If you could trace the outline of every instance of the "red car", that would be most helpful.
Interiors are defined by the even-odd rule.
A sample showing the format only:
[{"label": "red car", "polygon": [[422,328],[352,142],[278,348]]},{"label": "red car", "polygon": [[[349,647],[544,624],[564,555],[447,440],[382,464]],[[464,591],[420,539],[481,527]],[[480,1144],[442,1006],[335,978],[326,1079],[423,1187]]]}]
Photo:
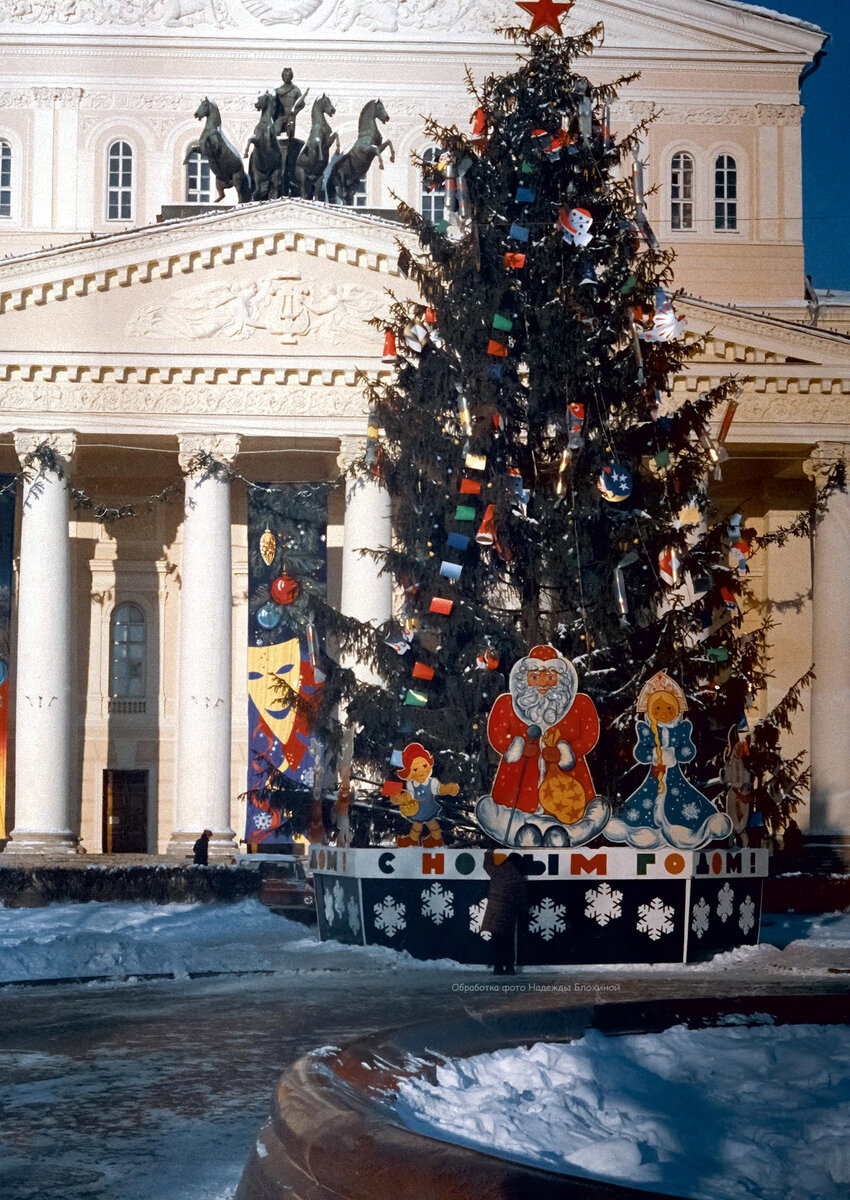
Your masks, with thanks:
[{"label": "red car", "polygon": [[[258,864],[261,874],[258,897],[260,902],[276,913],[292,919],[309,921],[316,919],[314,886],[303,858],[285,855],[263,856],[264,861]],[[250,855],[255,862],[261,856]]]}]

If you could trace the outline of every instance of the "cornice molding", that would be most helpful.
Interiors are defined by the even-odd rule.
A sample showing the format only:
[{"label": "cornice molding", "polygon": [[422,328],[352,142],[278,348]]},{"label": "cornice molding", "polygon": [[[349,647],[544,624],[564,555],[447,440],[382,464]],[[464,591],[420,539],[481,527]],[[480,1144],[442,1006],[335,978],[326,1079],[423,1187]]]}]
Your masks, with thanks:
[{"label": "cornice molding", "polygon": [[412,242],[411,235],[397,223],[307,201],[288,199],[247,205],[222,213],[204,214],[0,261],[0,313],[78,296],[190,273],[215,266],[291,252],[328,260],[397,278],[398,239]]}]

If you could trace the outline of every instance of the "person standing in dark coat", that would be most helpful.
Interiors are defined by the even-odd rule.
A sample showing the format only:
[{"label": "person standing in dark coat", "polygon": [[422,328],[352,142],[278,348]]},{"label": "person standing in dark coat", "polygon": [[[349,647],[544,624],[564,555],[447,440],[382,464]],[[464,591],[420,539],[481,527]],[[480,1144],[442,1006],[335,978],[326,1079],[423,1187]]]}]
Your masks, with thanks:
[{"label": "person standing in dark coat", "polygon": [[196,865],[208,865],[208,854],[209,842],[212,836],[212,831],[206,828],[193,846],[193,863]]},{"label": "person standing in dark coat", "polygon": [[515,974],[517,929],[518,920],[526,915],[528,906],[527,886],[521,856],[512,852],[501,862],[496,864],[493,850],[488,850],[484,857],[484,868],[490,878],[485,914],[482,923],[482,932],[490,932],[494,974]]}]

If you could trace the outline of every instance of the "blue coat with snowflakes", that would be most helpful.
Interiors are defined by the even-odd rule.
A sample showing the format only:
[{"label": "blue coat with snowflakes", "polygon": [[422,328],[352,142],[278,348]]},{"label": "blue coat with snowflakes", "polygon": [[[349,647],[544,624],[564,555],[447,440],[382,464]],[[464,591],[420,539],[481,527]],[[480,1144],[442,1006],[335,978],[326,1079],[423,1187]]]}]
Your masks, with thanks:
[{"label": "blue coat with snowflakes", "polygon": [[630,836],[632,831],[657,831],[669,844],[686,848],[704,840],[708,825],[718,815],[715,806],[687,780],[682,772],[680,764],[692,762],[696,756],[696,748],[692,739],[692,725],[688,720],[679,718],[672,722],[658,725],[658,739],[661,749],[661,762],[658,761],[658,747],[651,725],[642,719],[637,722],[637,744],[633,753],[637,762],[650,764],[651,768],[641,785],[628,798],[618,815],[624,828],[622,840],[635,844],[649,844],[652,839]]}]

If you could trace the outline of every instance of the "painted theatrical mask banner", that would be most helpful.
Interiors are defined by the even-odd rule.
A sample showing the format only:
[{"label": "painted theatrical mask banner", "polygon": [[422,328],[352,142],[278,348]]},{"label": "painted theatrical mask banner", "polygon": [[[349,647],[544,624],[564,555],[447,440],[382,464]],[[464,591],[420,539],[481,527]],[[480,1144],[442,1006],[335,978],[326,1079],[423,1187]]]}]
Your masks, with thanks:
[{"label": "painted theatrical mask banner", "polygon": [[326,492],[310,485],[283,484],[251,489],[248,506],[249,576],[248,716],[249,736],[248,796],[245,839],[250,846],[292,841],[292,835],[279,794],[282,778],[303,787],[305,794],[321,786],[322,746],[310,729],[310,711],[317,704],[324,677],[319,664],[319,637],[314,620],[316,602],[326,594]]}]

